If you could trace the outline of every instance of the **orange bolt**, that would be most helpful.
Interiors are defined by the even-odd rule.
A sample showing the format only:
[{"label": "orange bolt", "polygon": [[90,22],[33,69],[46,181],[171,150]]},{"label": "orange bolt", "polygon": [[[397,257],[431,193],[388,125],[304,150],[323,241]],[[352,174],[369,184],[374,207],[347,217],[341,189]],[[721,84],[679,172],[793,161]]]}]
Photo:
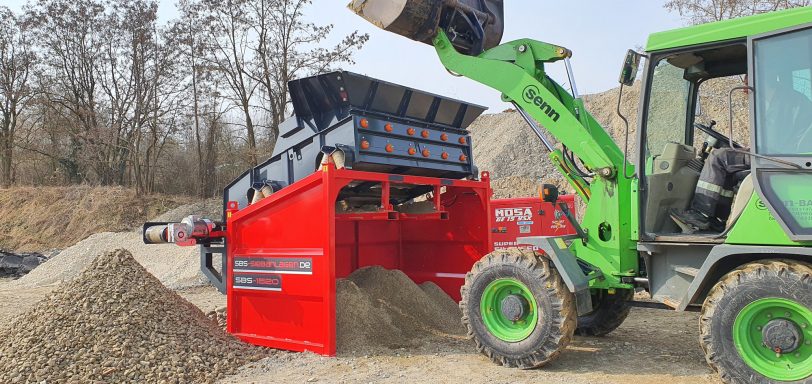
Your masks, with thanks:
[{"label": "orange bolt", "polygon": [[360,122],[360,126],[365,129],[369,127],[369,121],[366,119],[361,119]]},{"label": "orange bolt", "polygon": [[388,132],[392,132],[393,130],[392,124],[388,123],[385,126],[385,131]]},{"label": "orange bolt", "polygon": [[430,155],[430,151],[427,149],[423,149],[422,151],[422,155],[425,157],[429,157]]},{"label": "orange bolt", "polygon": [[448,139],[448,135],[444,133],[442,135],[441,133],[440,139],[443,141],[447,141]]},{"label": "orange bolt", "polygon": [[407,134],[411,136],[415,134],[415,132],[416,132],[414,128],[408,128],[407,130]]},{"label": "orange bolt", "polygon": [[467,160],[467,156],[463,154],[461,156],[460,154],[459,160],[462,162],[466,162]]},{"label": "orange bolt", "polygon": [[415,155],[416,153],[416,149],[412,147],[411,146],[408,150],[408,154],[411,155]]},{"label": "orange bolt", "polygon": [[393,152],[394,150],[394,148],[392,144],[387,144],[385,148],[386,152]]},{"label": "orange bolt", "polygon": [[425,130],[424,129],[421,133],[421,136],[424,138],[428,138],[429,136],[429,131]]},{"label": "orange bolt", "polygon": [[361,149],[369,149],[370,145],[370,144],[367,140],[363,140],[361,143]]},{"label": "orange bolt", "polygon": [[460,137],[458,141],[459,141],[460,144],[466,144],[466,138],[464,137]]},{"label": "orange bolt", "polygon": [[449,156],[447,152],[443,152],[441,155],[441,158],[444,160],[448,159]]}]

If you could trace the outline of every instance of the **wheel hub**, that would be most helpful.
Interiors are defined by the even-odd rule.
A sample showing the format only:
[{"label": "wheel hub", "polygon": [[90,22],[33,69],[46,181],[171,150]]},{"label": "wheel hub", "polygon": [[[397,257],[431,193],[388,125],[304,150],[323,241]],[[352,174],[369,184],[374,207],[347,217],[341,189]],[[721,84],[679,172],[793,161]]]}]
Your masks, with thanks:
[{"label": "wheel hub", "polygon": [[483,322],[490,334],[503,341],[510,342],[519,342],[530,336],[535,329],[539,319],[539,313],[538,306],[529,288],[521,281],[511,278],[500,278],[489,283],[484,289],[480,302],[480,311]]},{"label": "wheel hub", "polygon": [[502,314],[511,321],[518,321],[524,318],[529,313],[530,305],[528,301],[523,297],[518,295],[510,294],[505,297],[501,302],[500,309]]},{"label": "wheel hub", "polygon": [[764,298],[752,302],[741,309],[734,322],[732,331],[734,344],[741,359],[751,368],[772,381],[797,381],[812,377],[812,309],[792,299],[780,298]]},{"label": "wheel hub", "polygon": [[776,319],[768,322],[762,329],[762,335],[765,345],[777,353],[790,353],[796,350],[803,341],[803,336],[795,323],[784,319]]}]

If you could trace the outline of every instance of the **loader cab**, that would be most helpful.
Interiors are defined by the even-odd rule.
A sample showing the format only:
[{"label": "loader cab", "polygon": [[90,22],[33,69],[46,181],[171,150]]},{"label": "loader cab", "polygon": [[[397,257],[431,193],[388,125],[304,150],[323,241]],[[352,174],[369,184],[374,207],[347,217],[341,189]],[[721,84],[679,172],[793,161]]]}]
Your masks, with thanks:
[{"label": "loader cab", "polygon": [[[767,34],[649,52],[642,84],[638,136],[638,155],[640,237],[642,241],[724,243],[743,214],[748,218],[740,227],[764,226],[769,219],[780,224],[787,241],[812,240],[812,201],[804,192],[812,182],[812,26],[801,26]],[[691,208],[698,186],[716,191],[720,200],[716,213],[717,224],[706,230],[690,231],[673,218],[673,211]],[[698,180],[703,169],[710,166],[711,153],[720,154],[723,148],[733,148],[741,152],[750,152],[747,165],[728,172],[726,181],[717,185]],[[770,213],[754,221],[755,216],[749,212],[750,204]]]},{"label": "loader cab", "polygon": [[[729,114],[726,107],[730,91],[746,85],[747,73],[747,44],[744,40],[651,54],[647,64],[646,75],[642,89],[641,124],[638,159],[641,187],[641,235],[649,240],[691,240],[714,241],[722,231],[703,233],[687,233],[671,216],[672,211],[689,209],[703,167],[711,151],[730,146],[729,129]],[[733,147],[740,148],[749,146],[748,114],[746,92],[733,92]],[[736,188],[742,184],[749,174],[749,169],[730,176],[736,179]],[[725,190],[721,193],[725,199],[733,199],[735,191]],[[731,212],[721,212],[721,219],[725,221]]]}]

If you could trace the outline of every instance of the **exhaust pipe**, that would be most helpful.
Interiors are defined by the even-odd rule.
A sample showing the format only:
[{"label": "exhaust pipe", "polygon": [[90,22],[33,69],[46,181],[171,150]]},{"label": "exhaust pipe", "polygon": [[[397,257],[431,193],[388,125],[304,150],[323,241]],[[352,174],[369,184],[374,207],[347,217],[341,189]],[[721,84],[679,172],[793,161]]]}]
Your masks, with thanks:
[{"label": "exhaust pipe", "polygon": [[355,13],[380,28],[432,46],[432,41],[439,30],[445,31],[459,52],[469,55],[478,55],[485,50],[495,47],[501,42],[504,28],[504,11],[503,0],[354,0],[347,6]]}]

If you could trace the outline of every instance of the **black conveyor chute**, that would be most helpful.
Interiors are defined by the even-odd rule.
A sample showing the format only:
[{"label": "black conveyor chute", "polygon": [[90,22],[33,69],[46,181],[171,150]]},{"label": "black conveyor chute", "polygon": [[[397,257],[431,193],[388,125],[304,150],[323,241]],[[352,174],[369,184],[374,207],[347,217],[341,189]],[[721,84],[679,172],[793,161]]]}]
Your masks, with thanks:
[{"label": "black conveyor chute", "polygon": [[430,93],[348,72],[335,72],[292,81],[289,87],[295,114],[305,124],[318,131],[325,129],[334,121],[348,116],[351,109],[397,117],[460,129],[465,129],[480,115],[484,112],[485,108]]}]

